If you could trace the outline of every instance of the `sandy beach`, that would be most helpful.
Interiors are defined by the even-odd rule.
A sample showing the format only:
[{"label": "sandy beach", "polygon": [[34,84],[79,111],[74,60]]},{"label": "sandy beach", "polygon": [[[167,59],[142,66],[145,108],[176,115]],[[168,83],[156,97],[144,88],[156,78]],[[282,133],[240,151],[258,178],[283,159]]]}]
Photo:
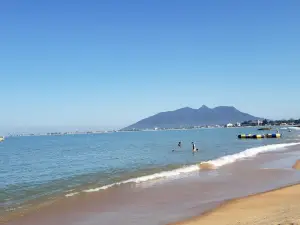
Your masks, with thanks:
[{"label": "sandy beach", "polygon": [[11,225],[54,225],[61,224],[68,225],[79,224],[83,225],[118,224],[130,225],[135,224],[151,225],[156,224],[188,225],[207,224],[282,224],[300,224],[300,175],[298,158],[300,153],[297,145],[285,151],[279,151],[275,153],[265,153],[248,160],[241,160],[218,169],[211,168],[209,164],[203,164],[204,170],[179,179],[169,180],[163,180],[138,184],[124,184],[107,190],[78,194],[69,198],[62,196],[46,206],[44,201],[41,207],[30,208],[29,211],[15,211],[0,217],[0,224]]},{"label": "sandy beach", "polygon": [[190,219],[189,220],[173,224],[174,225],[218,225],[222,224],[235,225],[235,224],[244,225],[252,224],[259,225],[296,225],[300,225],[300,184],[295,185],[247,197],[229,201],[221,205],[216,209],[206,213],[201,216]]}]

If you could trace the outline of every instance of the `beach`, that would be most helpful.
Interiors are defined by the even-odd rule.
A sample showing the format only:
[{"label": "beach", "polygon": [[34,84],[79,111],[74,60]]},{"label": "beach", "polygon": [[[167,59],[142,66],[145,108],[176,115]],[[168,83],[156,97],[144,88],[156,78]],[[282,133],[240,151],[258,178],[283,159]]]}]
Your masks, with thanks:
[{"label": "beach", "polygon": [[1,1],[0,70],[1,77],[0,152],[0,225],[192,225],[203,224],[300,225],[300,107],[299,103],[300,59],[300,1],[70,1],[34,1]]},{"label": "beach", "polygon": [[213,210],[206,213],[201,216],[193,218],[183,222],[173,223],[173,225],[217,225],[221,224],[226,225],[246,225],[250,224],[261,225],[267,225],[271,224],[282,225],[296,225],[300,224],[300,184],[290,186],[271,191],[229,201],[220,205],[220,206]]},{"label": "beach", "polygon": [[[5,144],[9,145],[7,149],[8,166],[5,175],[4,204],[0,211],[0,223],[7,225],[55,225],[59,224],[70,225],[102,225],[110,224],[135,225],[197,224],[210,215],[215,218],[214,213],[224,209],[230,218],[237,213],[233,207],[238,202],[258,196],[271,190],[285,190],[284,187],[299,184],[300,178],[299,164],[295,163],[299,158],[300,150],[299,133],[294,132],[280,139],[270,140],[240,140],[232,138],[241,129],[208,129],[182,132],[177,131],[113,134],[89,136],[89,135],[62,137],[24,137],[8,140]],[[194,155],[185,144],[181,150],[173,152],[171,143],[175,143],[180,138],[187,144],[189,139],[198,140],[200,151]],[[269,213],[268,209],[269,205],[275,205],[284,210],[286,205],[271,203],[276,198],[269,197],[270,201],[261,200],[266,206],[260,212]],[[31,160],[38,155],[44,158],[44,163]],[[119,150],[115,143],[123,144],[128,151]],[[277,200],[284,204],[292,204],[287,198]],[[244,208],[251,203],[244,203],[236,208]],[[257,214],[253,212],[257,217],[269,214]],[[238,215],[248,218],[239,211]],[[291,200],[299,199],[298,195]],[[256,199],[251,205],[256,205]],[[229,225],[235,221],[228,221]],[[221,138],[215,139],[218,134]]]}]

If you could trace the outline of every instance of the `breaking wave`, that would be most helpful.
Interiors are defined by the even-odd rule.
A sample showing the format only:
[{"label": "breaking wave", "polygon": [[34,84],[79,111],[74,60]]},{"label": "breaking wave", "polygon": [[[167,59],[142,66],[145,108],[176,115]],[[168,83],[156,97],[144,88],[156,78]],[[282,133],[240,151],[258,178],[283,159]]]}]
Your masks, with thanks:
[{"label": "breaking wave", "polygon": [[[182,176],[182,175],[201,170],[208,170],[215,169],[222,166],[233,163],[239,160],[246,158],[253,157],[261,153],[273,151],[300,144],[300,143],[295,143],[275,144],[257,147],[247,149],[244,151],[235,154],[229,155],[224,156],[216,159],[203,162],[194,165],[186,166],[176,169],[169,171],[164,171],[152,174],[130,179],[99,187],[90,189],[88,189],[81,191],[87,193],[92,192],[96,192],[107,189],[112,187],[130,183],[140,183],[153,180],[168,178],[174,178]],[[72,193],[68,193],[65,197],[70,197],[79,194],[79,192]]]},{"label": "breaking wave", "polygon": [[241,159],[246,158],[253,157],[261,153],[273,151],[275,151],[279,149],[283,149],[283,148],[300,144],[300,143],[287,143],[283,144],[275,144],[263,146],[258,147],[250,148],[242,152],[241,152],[231,155],[224,156],[217,159],[204,162],[204,163],[213,165],[215,168],[220,167],[224,165],[229,164]]},{"label": "breaking wave", "polygon": [[169,171],[165,171],[156,173],[150,175],[140,176],[142,177],[133,178],[123,181],[100,187],[92,189],[85,190],[82,192],[94,192],[107,189],[111,187],[123,184],[132,183],[138,183],[165,178],[172,177],[177,177],[181,175],[193,172],[199,170],[199,169],[198,165],[190,165],[192,166],[187,166],[173,170]]},{"label": "breaking wave", "polygon": [[297,130],[300,131],[300,127],[289,127],[289,129],[293,130]]}]

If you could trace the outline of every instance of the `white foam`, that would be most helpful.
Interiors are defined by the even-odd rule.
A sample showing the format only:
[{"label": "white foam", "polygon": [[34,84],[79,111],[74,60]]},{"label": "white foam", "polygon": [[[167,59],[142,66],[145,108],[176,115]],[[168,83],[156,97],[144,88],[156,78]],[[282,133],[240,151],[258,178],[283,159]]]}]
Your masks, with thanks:
[{"label": "white foam", "polygon": [[298,130],[300,130],[300,127],[289,127],[289,129]]},{"label": "white foam", "polygon": [[79,192],[75,192],[71,193],[64,195],[67,197],[71,197],[75,195],[79,194]]},{"label": "white foam", "polygon": [[[116,186],[123,184],[132,183],[140,183],[148,181],[153,181],[158,179],[169,178],[174,178],[193,172],[200,170],[200,168],[198,164],[194,165],[188,166],[169,171],[165,171],[135,178],[133,178],[123,181],[103,186],[91,189],[82,190],[87,193],[96,192],[110,188]],[[231,155],[224,156],[214,160],[207,161],[204,163],[209,163],[214,165],[216,167],[220,167],[224,165],[229,164],[241,159],[246,158],[253,157],[260,153],[273,151],[287,147],[296,145],[300,144],[300,142],[298,143],[275,144],[258,147],[248,149],[242,152]],[[66,195],[67,198],[79,193],[77,192],[71,193]]]},{"label": "white foam", "polygon": [[266,152],[275,151],[279,149],[283,149],[283,148],[300,144],[300,143],[286,143],[284,144],[275,144],[263,146],[258,147],[250,148],[242,152],[231,155],[224,156],[219,158],[215,160],[211,160],[206,162],[207,163],[213,164],[215,167],[219,167],[224,165],[229,164],[241,159],[252,157],[256,156],[257,154]]},{"label": "white foam", "polygon": [[98,191],[107,189],[116,185],[119,185],[123,183],[124,182],[117,182],[119,183],[115,183],[108,185],[107,185],[100,187],[97,188],[84,190],[83,192],[88,192],[86,193],[91,192],[97,192]]},{"label": "white foam", "polygon": [[116,186],[123,184],[132,183],[140,183],[152,180],[160,179],[165,178],[173,177],[177,177],[184,174],[190,173],[196,171],[200,170],[199,169],[198,165],[190,165],[192,166],[188,166],[173,170],[169,171],[165,171],[148,175],[135,178],[133,178],[120,182],[92,189],[85,190],[82,192],[96,192],[98,191],[107,189],[111,187]]}]

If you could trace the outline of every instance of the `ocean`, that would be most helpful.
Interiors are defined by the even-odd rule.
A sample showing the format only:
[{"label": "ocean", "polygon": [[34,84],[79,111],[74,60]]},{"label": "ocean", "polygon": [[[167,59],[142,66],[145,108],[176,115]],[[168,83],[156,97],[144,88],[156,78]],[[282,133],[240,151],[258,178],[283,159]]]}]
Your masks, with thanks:
[{"label": "ocean", "polygon": [[[199,163],[208,162],[216,168],[225,167],[230,164],[243,162],[247,159],[255,157],[260,154],[285,150],[300,143],[300,130],[294,129],[288,133],[286,129],[279,129],[284,137],[277,139],[241,140],[236,137],[241,133],[270,133],[270,131],[259,131],[255,128],[208,128],[206,129],[155,131],[133,132],[124,132],[78,135],[10,137],[0,144],[0,215],[4,222],[11,214],[16,215],[19,211],[23,213],[28,209],[33,209],[35,205],[42,205],[48,202],[52,204],[57,200],[77,198],[95,193],[99,193],[124,187],[123,191],[134,186],[138,187],[151,188],[157,184],[162,183],[180,186],[180,182],[188,177],[192,183],[197,172],[197,179],[208,179],[217,175],[210,170],[199,175]],[[195,142],[198,152],[192,155],[192,146],[191,142]],[[183,142],[181,149],[177,145],[179,141]],[[128,224],[133,224],[131,220]]]}]

